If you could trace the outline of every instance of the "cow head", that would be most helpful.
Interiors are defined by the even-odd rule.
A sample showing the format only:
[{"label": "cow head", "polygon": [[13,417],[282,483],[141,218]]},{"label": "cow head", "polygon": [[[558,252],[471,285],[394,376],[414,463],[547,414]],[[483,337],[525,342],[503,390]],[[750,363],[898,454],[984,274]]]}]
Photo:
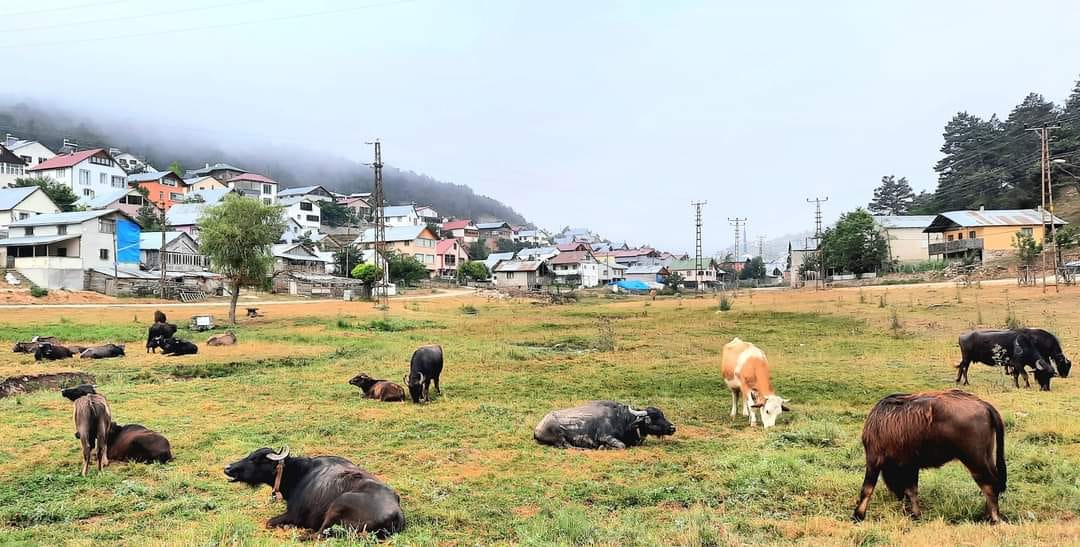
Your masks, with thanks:
[{"label": "cow head", "polygon": [[34,352],[37,348],[37,343],[33,342],[16,342],[13,347],[12,352],[17,353],[30,353]]},{"label": "cow head", "polygon": [[1052,366],[1043,355],[1039,352],[1034,339],[1030,336],[1026,334],[1018,334],[1014,340],[1013,355],[1013,361],[1023,367],[1025,363],[1033,363],[1037,373],[1042,372],[1047,373],[1051,376],[1054,374]]},{"label": "cow head", "polygon": [[378,381],[365,373],[361,373],[353,377],[348,383],[360,389],[366,394]]},{"label": "cow head", "polygon": [[782,411],[791,411],[785,404],[790,401],[774,394],[763,397],[752,391],[751,396],[753,403],[750,405],[754,408],[759,408],[762,422],[763,428],[773,427]]},{"label": "cow head", "polygon": [[95,386],[88,384],[83,384],[78,386],[67,388],[61,391],[62,396],[73,402],[83,396],[91,394],[96,394]]},{"label": "cow head", "polygon": [[638,411],[631,408],[630,411],[635,417],[634,426],[636,426],[643,437],[648,435],[661,436],[671,435],[675,433],[676,429],[674,425],[666,419],[662,411],[655,407],[647,407],[646,409]]},{"label": "cow head", "polygon": [[251,452],[248,456],[225,467],[224,474],[233,482],[241,482],[253,487],[264,484],[273,486],[276,475],[276,469],[279,462],[285,461],[289,454],[289,449],[286,445],[280,452],[275,452],[270,448],[264,447]]},{"label": "cow head", "polygon": [[424,374],[419,372],[414,375],[410,374],[405,376],[403,380],[409,391],[410,396],[414,403],[420,403],[423,393],[423,387],[425,379]]},{"label": "cow head", "polygon": [[1060,377],[1065,378],[1069,375],[1071,368],[1071,361],[1062,353],[1060,353],[1052,357],[1057,366],[1057,372]]},{"label": "cow head", "polygon": [[125,344],[113,344],[116,349],[116,353],[121,356],[125,356]]}]

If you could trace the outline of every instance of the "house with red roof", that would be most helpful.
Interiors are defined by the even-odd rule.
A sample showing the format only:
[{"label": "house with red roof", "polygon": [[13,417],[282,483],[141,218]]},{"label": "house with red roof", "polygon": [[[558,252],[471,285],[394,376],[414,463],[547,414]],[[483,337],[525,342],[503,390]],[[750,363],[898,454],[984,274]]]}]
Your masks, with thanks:
[{"label": "house with red roof", "polygon": [[470,219],[463,219],[445,222],[441,226],[441,236],[444,238],[460,238],[467,244],[477,241],[480,235],[479,230]]},{"label": "house with red roof", "polygon": [[440,278],[447,279],[456,279],[458,267],[463,263],[469,260],[469,257],[464,240],[452,239],[439,240],[436,246],[436,271],[433,273]]},{"label": "house with red roof", "polygon": [[237,191],[243,196],[262,200],[266,205],[276,204],[279,184],[275,181],[265,176],[254,173],[243,173],[232,177],[225,182],[228,187]]},{"label": "house with red roof", "polygon": [[127,188],[127,173],[105,149],[98,148],[59,155],[26,169],[27,175],[50,178],[70,187],[78,197],[91,199],[100,194],[112,193],[119,189]]},{"label": "house with red roof", "polygon": [[588,250],[574,250],[561,253],[548,261],[557,282],[564,285],[587,288],[599,286],[601,279],[601,272],[605,269],[603,264]]}]

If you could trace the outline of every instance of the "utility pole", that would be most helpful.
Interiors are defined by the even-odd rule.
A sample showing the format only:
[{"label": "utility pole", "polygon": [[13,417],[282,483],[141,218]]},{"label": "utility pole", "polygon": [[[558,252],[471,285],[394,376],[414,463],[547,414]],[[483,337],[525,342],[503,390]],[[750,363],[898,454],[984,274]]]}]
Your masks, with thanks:
[{"label": "utility pole", "polygon": [[739,251],[740,249],[740,237],[744,226],[748,219],[744,217],[745,218],[728,218],[729,223],[734,227],[734,234],[735,238],[734,253],[733,259],[737,262],[740,255]]},{"label": "utility pole", "polygon": [[765,256],[764,251],[766,236],[764,235],[758,235],[758,246],[759,256],[764,260]]},{"label": "utility pole", "polygon": [[812,199],[806,198],[807,203],[815,203],[815,234],[814,238],[818,261],[818,276],[819,280],[818,288],[824,289],[825,269],[823,257],[822,224],[822,215],[821,204],[828,201],[828,196],[821,198],[816,197]]},{"label": "utility pole", "polygon": [[382,175],[381,142],[377,139],[367,144],[374,144],[374,161],[371,165],[374,171],[374,181],[372,197],[374,213],[375,251],[375,266],[382,269],[382,291],[376,290],[376,307],[383,310],[389,310],[388,298],[389,274],[388,262],[385,257],[386,248],[384,198],[384,192]]},{"label": "utility pole", "polygon": [[702,231],[702,207],[707,204],[707,201],[699,201],[690,203],[695,209],[696,238],[695,243],[695,284],[696,292],[700,294],[702,291],[702,284],[701,275],[703,270]]},{"label": "utility pole", "polygon": [[160,299],[166,299],[166,268],[167,268],[165,256],[166,248],[166,239],[167,223],[165,211],[162,211],[159,221],[161,233],[161,245],[159,253],[160,283]]},{"label": "utility pole", "polygon": [[[1053,256],[1053,264],[1055,280],[1054,284],[1055,292],[1060,292],[1057,278],[1059,267],[1057,259],[1056,238],[1056,227],[1054,219],[1054,210],[1052,190],[1051,168],[1049,146],[1049,135],[1051,129],[1061,128],[1057,125],[1051,126],[1045,125],[1041,127],[1025,129],[1028,131],[1033,131],[1037,133],[1040,139],[1041,155],[1040,159],[1041,173],[1040,183],[1041,189],[1041,202],[1040,213],[1043,229],[1044,248],[1046,243],[1046,231],[1048,222],[1051,235],[1049,241],[1054,247],[1052,252]],[[1042,255],[1042,290],[1044,294],[1047,287],[1046,276],[1047,262],[1045,249]],[[1049,220],[1046,218],[1049,211]]]}]

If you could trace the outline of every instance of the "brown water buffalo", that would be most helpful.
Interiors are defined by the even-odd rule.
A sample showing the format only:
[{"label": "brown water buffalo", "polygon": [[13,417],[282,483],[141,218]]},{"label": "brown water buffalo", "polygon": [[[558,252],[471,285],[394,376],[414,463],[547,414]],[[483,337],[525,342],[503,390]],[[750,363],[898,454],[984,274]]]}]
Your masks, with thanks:
[{"label": "brown water buffalo", "polygon": [[857,521],[863,520],[880,473],[889,490],[901,500],[906,497],[910,504],[910,516],[917,519],[920,514],[917,492],[920,468],[937,468],[957,458],[965,465],[986,498],[988,519],[995,524],[1001,521],[997,499],[1006,488],[1007,478],[1003,420],[993,406],[973,395],[959,390],[944,391],[891,395],[882,399],[872,408],[865,422],[862,438],[866,461],[865,476],[860,496],[852,517]]},{"label": "brown water buffalo", "polygon": [[96,446],[99,472],[109,464],[108,455],[108,434],[112,423],[111,411],[105,398],[96,392],[93,386],[84,384],[73,388],[69,388],[62,391],[63,396],[73,401],[74,419],[76,430],[75,436],[81,441],[83,458],[82,475],[86,476],[92,457],[92,451]]},{"label": "brown water buffalo", "polygon": [[224,333],[213,335],[208,338],[206,343],[210,346],[225,346],[234,345],[237,343],[237,339],[235,335],[232,331],[227,331]]},{"label": "brown water buffalo", "polygon": [[364,373],[362,373],[350,379],[349,384],[358,387],[362,391],[365,398],[373,399],[386,402],[400,402],[405,400],[405,390],[400,386],[389,381],[376,379]]},{"label": "brown water buffalo", "polygon": [[173,459],[170,443],[164,436],[139,424],[120,425],[112,421],[108,436],[108,459],[112,461],[120,461],[144,463],[167,463]]}]

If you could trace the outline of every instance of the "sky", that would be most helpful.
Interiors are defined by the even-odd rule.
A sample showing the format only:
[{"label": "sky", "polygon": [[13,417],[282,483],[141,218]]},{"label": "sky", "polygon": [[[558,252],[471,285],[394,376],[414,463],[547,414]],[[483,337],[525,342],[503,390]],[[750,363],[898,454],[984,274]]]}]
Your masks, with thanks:
[{"label": "sky", "polygon": [[364,142],[379,137],[386,163],[464,185],[505,202],[542,227],[585,226],[614,240],[692,252],[694,243],[693,201],[705,201],[703,237],[706,254],[729,249],[734,236],[728,218],[748,217],[749,239],[772,238],[813,228],[813,207],[805,199],[825,196],[825,221],[867,203],[882,175],[906,176],[917,190],[933,190],[943,126],[957,111],[1004,116],[1031,91],[1062,102],[1080,74],[1080,3],[1064,0],[743,2],[693,1],[359,0],[197,0],[164,3],[150,0],[0,0],[0,53],[4,58],[0,94],[63,106],[87,117],[134,120],[224,145],[262,141],[332,153],[363,162],[371,155]]}]

